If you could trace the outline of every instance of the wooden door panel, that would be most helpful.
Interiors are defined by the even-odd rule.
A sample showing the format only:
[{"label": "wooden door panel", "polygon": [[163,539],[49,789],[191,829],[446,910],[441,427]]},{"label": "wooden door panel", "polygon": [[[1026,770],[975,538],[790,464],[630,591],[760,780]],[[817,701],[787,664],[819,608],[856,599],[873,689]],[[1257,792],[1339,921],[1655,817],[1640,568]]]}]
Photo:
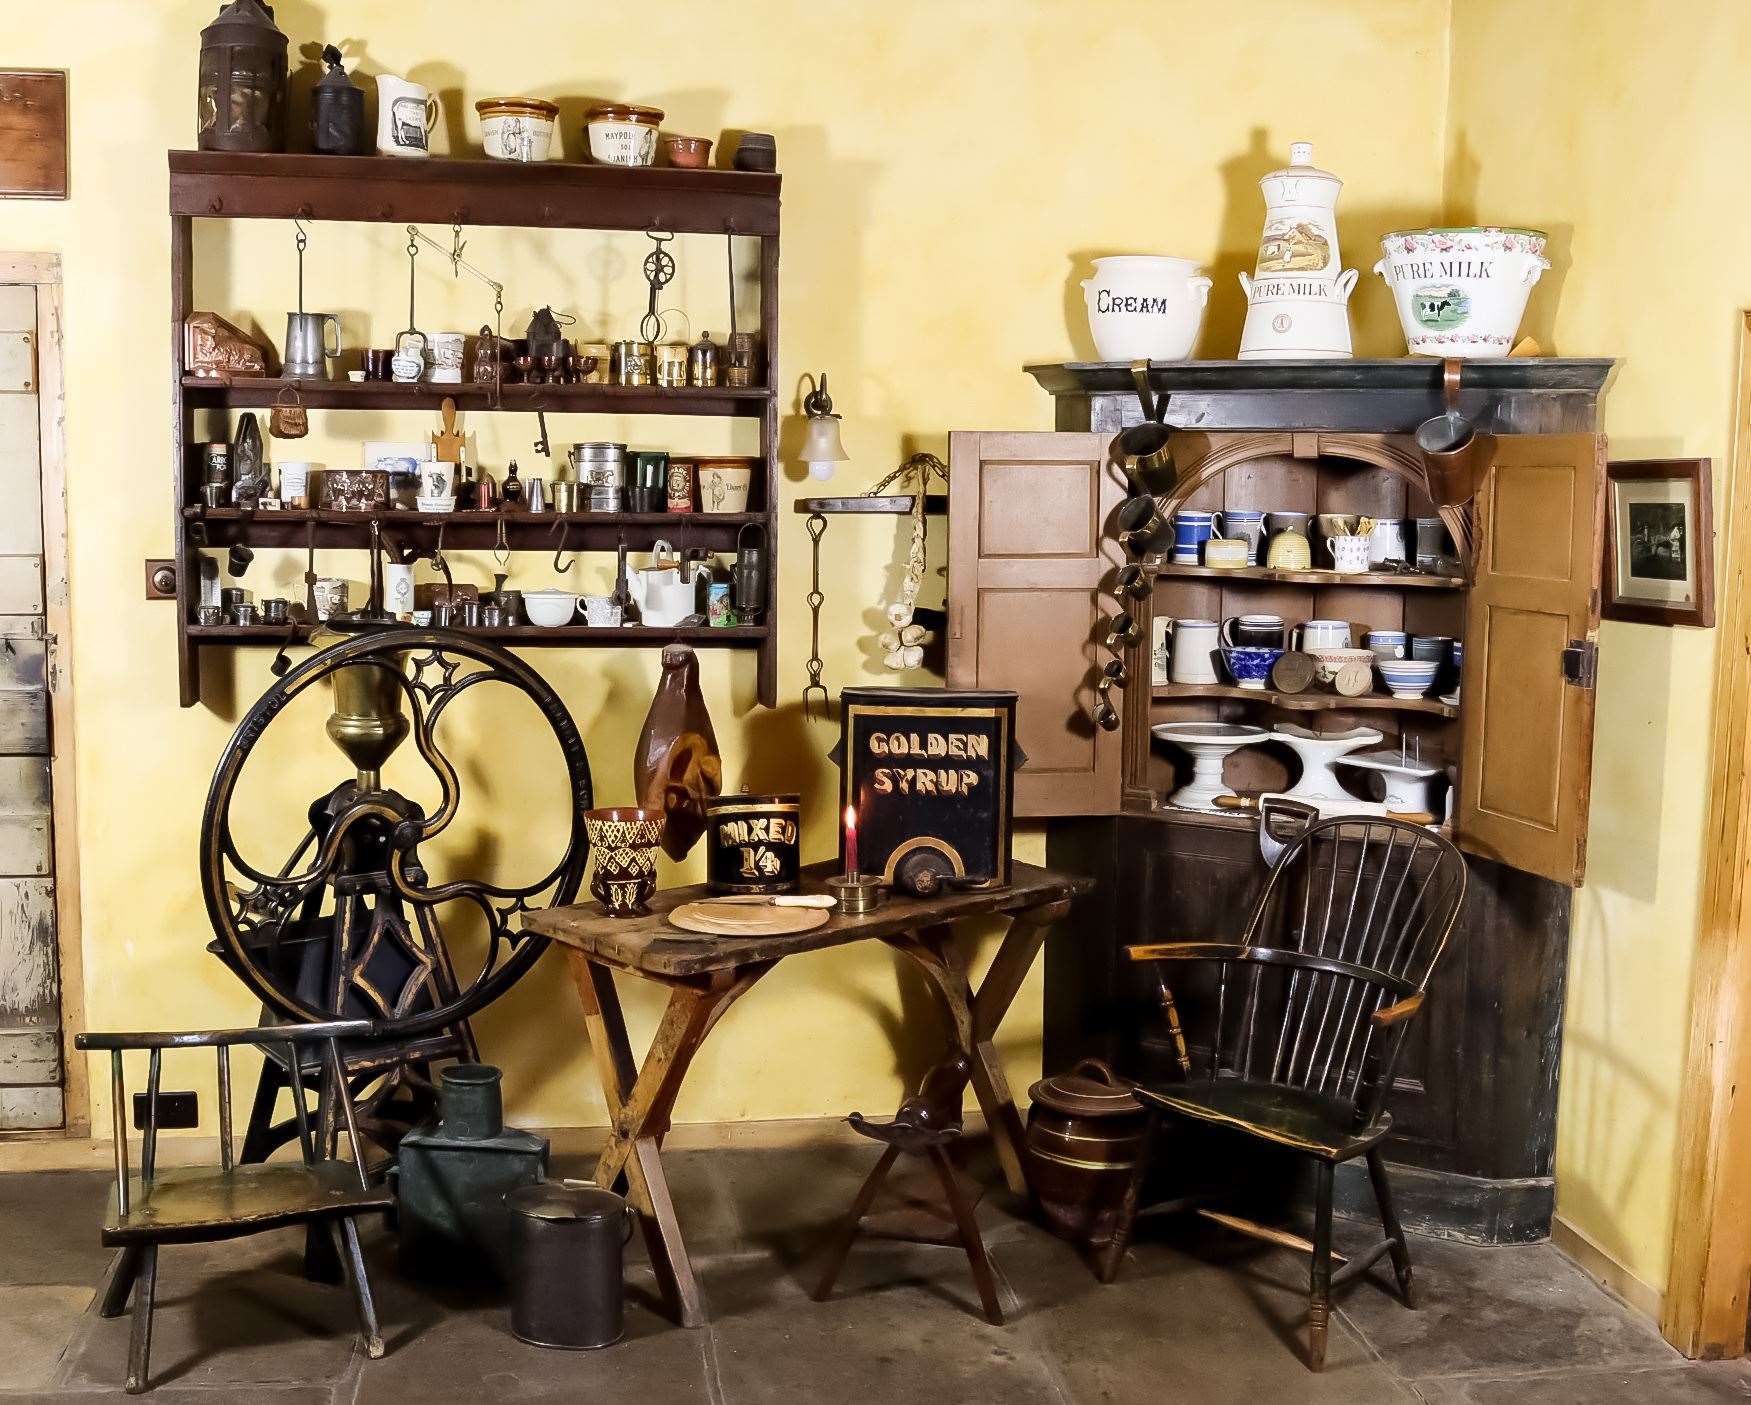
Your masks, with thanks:
[{"label": "wooden door panel", "polygon": [[1093,726],[1094,681],[1104,660],[1105,618],[1117,608],[1101,587],[1120,557],[1108,525],[1123,495],[1123,477],[1107,458],[1108,436],[1101,433],[955,433],[950,436],[949,608],[948,686],[1011,688],[1018,693],[1017,739],[1028,760],[1016,777],[1015,812],[1018,817],[1114,813],[1119,805],[1120,737]]},{"label": "wooden door panel", "polygon": [[1463,767],[1458,802],[1457,841],[1466,851],[1572,886],[1583,877],[1590,788],[1594,695],[1591,684],[1565,681],[1564,651],[1571,644],[1593,645],[1597,635],[1604,499],[1604,437],[1602,435],[1503,436],[1475,501],[1477,558],[1467,609],[1463,679]]}]

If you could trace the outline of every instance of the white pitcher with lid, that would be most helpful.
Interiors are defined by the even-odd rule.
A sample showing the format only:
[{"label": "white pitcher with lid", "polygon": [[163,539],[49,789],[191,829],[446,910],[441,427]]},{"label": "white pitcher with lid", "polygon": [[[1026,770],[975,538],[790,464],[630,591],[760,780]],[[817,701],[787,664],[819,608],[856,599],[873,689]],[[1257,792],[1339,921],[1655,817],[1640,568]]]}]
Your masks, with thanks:
[{"label": "white pitcher with lid", "polygon": [[1336,175],[1312,166],[1312,143],[1298,142],[1291,146],[1291,165],[1265,175],[1259,182],[1268,207],[1254,275],[1238,275],[1249,302],[1239,354],[1240,359],[1346,359],[1353,353],[1346,305],[1357,278],[1356,269],[1342,269],[1334,209],[1343,182]]}]

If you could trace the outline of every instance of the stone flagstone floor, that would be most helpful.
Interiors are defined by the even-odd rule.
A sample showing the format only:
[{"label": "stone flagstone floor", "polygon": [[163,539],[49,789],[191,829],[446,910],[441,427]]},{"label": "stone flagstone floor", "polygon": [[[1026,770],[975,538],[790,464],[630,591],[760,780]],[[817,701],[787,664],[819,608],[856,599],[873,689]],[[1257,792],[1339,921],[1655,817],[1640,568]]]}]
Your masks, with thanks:
[{"label": "stone flagstone floor", "polygon": [[[393,1244],[377,1224],[366,1231],[389,1356],[369,1363],[356,1352],[350,1296],[300,1278],[301,1238],[295,1231],[161,1251],[150,1399],[160,1402],[389,1402],[611,1400],[636,1405],[802,1402],[969,1405],[1356,1402],[1429,1402],[1441,1405],[1635,1405],[1751,1399],[1746,1363],[1688,1364],[1653,1329],[1549,1245],[1484,1249],[1425,1239],[1413,1245],[1423,1306],[1410,1312],[1388,1291],[1385,1267],[1341,1295],[1325,1373],[1315,1376],[1301,1365],[1305,1270],[1300,1257],[1183,1220],[1146,1224],[1117,1284],[1099,1286],[1072,1250],[1014,1214],[1006,1196],[992,1194],[980,1207],[1010,1324],[996,1329],[980,1318],[962,1254],[950,1247],[860,1240],[830,1303],[810,1302],[818,1251],[875,1155],[875,1148],[826,1148],[675,1153],[665,1158],[712,1316],[707,1329],[684,1332],[653,1311],[650,1273],[635,1251],[626,1339],[599,1353],[544,1352],[512,1338],[502,1302],[412,1286],[396,1277]],[[129,1322],[97,1318],[90,1303],[109,1259],[96,1240],[106,1180],[85,1172],[0,1176],[0,1401],[120,1398]],[[1365,1237],[1363,1226],[1338,1224],[1338,1245]]]}]

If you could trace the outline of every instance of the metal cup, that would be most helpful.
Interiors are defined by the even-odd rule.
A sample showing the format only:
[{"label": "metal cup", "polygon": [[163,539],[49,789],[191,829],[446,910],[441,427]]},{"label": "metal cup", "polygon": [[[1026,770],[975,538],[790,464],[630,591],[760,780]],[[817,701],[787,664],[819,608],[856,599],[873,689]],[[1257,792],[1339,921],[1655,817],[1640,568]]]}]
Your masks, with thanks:
[{"label": "metal cup", "polygon": [[[287,378],[328,379],[327,360],[340,354],[340,332],[338,315],[325,313],[292,312],[287,314],[287,329],[283,362],[283,375]],[[329,345],[328,331],[333,328],[333,346]]]},{"label": "metal cup", "polygon": [[1493,438],[1476,433],[1475,425],[1457,409],[1464,362],[1448,359],[1443,369],[1444,412],[1423,422],[1415,432],[1415,440],[1422,457],[1429,493],[1436,506],[1458,506],[1471,500],[1493,454]]},{"label": "metal cup", "polygon": [[480,606],[478,613],[480,626],[487,628],[500,628],[504,622],[504,613],[502,607],[496,603],[488,603]]},{"label": "metal cup", "polygon": [[457,608],[459,616],[459,623],[465,628],[478,628],[481,623],[481,606],[479,600],[462,600]]},{"label": "metal cup", "polygon": [[274,625],[283,625],[289,622],[289,601],[284,598],[270,598],[261,603],[261,616],[263,623]]},{"label": "metal cup", "polygon": [[1118,513],[1119,539],[1122,544],[1140,554],[1145,552],[1154,538],[1163,530],[1165,525],[1154,498],[1147,494],[1139,494],[1126,501]]},{"label": "metal cup", "polygon": [[533,513],[545,512],[547,508],[547,495],[545,481],[539,477],[532,477],[525,483],[525,500],[526,510]]}]

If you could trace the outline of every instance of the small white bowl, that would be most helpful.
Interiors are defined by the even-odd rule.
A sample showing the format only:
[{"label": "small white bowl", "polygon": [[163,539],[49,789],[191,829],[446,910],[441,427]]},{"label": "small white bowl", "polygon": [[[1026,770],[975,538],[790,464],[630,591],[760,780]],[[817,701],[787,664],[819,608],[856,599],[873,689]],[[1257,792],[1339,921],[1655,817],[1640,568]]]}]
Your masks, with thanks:
[{"label": "small white bowl", "polygon": [[572,622],[577,612],[578,598],[575,593],[551,589],[524,591],[522,597],[524,614],[530,623],[540,627],[557,628]]},{"label": "small white bowl", "polygon": [[1395,698],[1412,699],[1426,696],[1441,665],[1435,661],[1403,659],[1399,660],[1380,660],[1376,666],[1388,689]]}]

